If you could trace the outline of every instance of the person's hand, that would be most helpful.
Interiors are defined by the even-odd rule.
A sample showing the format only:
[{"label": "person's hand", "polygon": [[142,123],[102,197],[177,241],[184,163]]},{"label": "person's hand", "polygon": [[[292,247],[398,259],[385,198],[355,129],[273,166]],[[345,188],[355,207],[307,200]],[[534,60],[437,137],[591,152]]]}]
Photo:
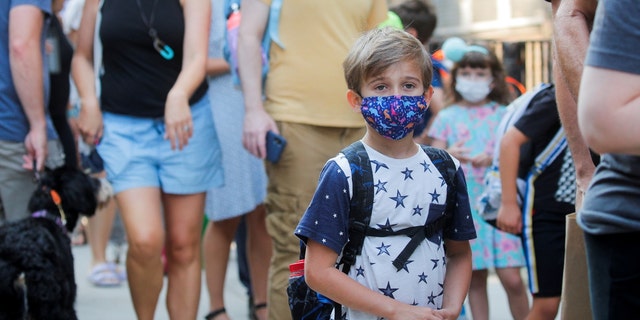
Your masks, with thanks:
[{"label": "person's hand", "polygon": [[276,133],[280,133],[275,122],[262,108],[245,112],[243,135],[243,145],[248,152],[261,159],[264,159],[266,155],[266,134],[268,131],[272,131]]},{"label": "person's hand", "polygon": [[28,133],[26,137],[24,142],[27,153],[23,158],[23,168],[30,170],[34,169],[33,165],[33,161],[35,160],[36,168],[34,168],[38,171],[42,171],[44,169],[44,165],[47,155],[47,142],[46,127],[42,128],[39,127],[35,128],[31,128]]},{"label": "person's hand", "polygon": [[468,156],[469,150],[470,152],[469,148],[463,147],[465,143],[465,141],[458,141],[460,142],[456,142],[453,146],[450,146],[447,150],[447,152],[457,159],[462,163],[466,163],[470,161],[470,159]]},{"label": "person's hand", "polygon": [[188,99],[184,94],[172,91],[168,94],[165,109],[165,134],[164,138],[170,141],[172,151],[177,148],[181,151],[188,143],[188,139],[193,136],[194,132],[192,117]]},{"label": "person's hand", "polygon": [[470,159],[472,166],[478,168],[487,167],[491,165],[493,160],[491,155],[484,153],[482,153]]},{"label": "person's hand", "polygon": [[396,309],[393,314],[387,319],[392,320],[435,320],[452,319],[456,318],[443,318],[444,314],[440,313],[436,310],[426,307],[408,305],[404,305]]},{"label": "person's hand", "polygon": [[459,317],[460,311],[455,311],[450,309],[442,308],[444,309],[436,310],[435,313],[441,317],[441,319],[455,320]]},{"label": "person's hand", "polygon": [[100,109],[98,101],[95,97],[91,99],[84,99],[83,98],[78,120],[78,128],[83,139],[88,145],[93,146],[97,145],[101,138],[103,133],[103,126],[102,113]]},{"label": "person's hand", "polygon": [[500,229],[506,232],[516,235],[522,233],[522,215],[520,207],[515,203],[502,203],[498,212],[496,226]]}]

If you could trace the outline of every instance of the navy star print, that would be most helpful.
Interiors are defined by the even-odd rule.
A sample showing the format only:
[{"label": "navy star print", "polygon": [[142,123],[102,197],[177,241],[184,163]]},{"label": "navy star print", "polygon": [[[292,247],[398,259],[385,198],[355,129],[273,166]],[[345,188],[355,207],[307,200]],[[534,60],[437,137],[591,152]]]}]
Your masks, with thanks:
[{"label": "navy star print", "polygon": [[439,259],[431,259],[431,260],[434,264],[434,265],[432,269],[432,270],[437,268],[438,266]]},{"label": "navy star print", "polygon": [[389,198],[397,202],[396,203],[395,209],[396,208],[399,206],[405,207],[404,204],[403,200],[409,196],[404,196],[399,192],[401,191],[397,190],[397,194],[396,197],[391,197]]},{"label": "navy star print", "polygon": [[427,281],[426,280],[428,276],[423,272],[419,275],[418,276],[419,278],[418,283],[423,282],[426,284],[427,284]]},{"label": "navy star print", "polygon": [[430,196],[431,194],[432,199],[431,201],[435,203],[439,203],[438,197],[439,199],[440,194],[434,189],[433,193],[429,193]]},{"label": "navy star print", "polygon": [[391,288],[389,281],[386,288],[378,288],[384,295],[392,298],[395,299],[393,295],[393,291],[394,292],[398,290],[398,288]]},{"label": "navy star print", "polygon": [[420,215],[421,217],[422,210],[425,208],[421,208],[418,204],[414,209],[413,207],[413,214],[411,215]]},{"label": "navy star print", "polygon": [[380,168],[384,168],[389,169],[389,168],[386,164],[379,162],[375,160],[370,160],[371,163],[375,165],[374,173],[375,172],[377,173]]},{"label": "navy star print", "polygon": [[391,225],[389,220],[387,217],[386,223],[384,225],[378,224],[376,225],[381,229],[379,230],[393,231],[392,227],[397,225],[395,224]]},{"label": "navy star print", "polygon": [[432,172],[430,166],[432,164],[427,163],[427,161],[425,160],[421,163],[420,163],[423,167],[424,171],[422,172]]},{"label": "navy star print", "polygon": [[388,249],[390,246],[391,245],[386,245],[382,242],[380,247],[377,247],[375,248],[379,250],[378,255],[385,254],[389,255],[390,256]]},{"label": "navy star print", "polygon": [[433,291],[432,291],[430,296],[428,296],[428,304],[436,305],[435,304],[434,298],[438,297],[433,295]]},{"label": "navy star print", "polygon": [[413,177],[411,175],[413,171],[413,170],[408,169],[410,168],[404,168],[406,169],[400,172],[404,174],[404,180],[410,179],[413,180]]},{"label": "navy star print", "polygon": [[415,261],[413,260],[407,260],[404,264],[403,268],[401,269],[403,269],[409,273],[408,264],[412,263],[413,262]]},{"label": "navy star print", "polygon": [[378,180],[377,184],[374,185],[375,189],[376,189],[375,194],[379,194],[377,193],[381,191],[387,192],[385,186],[387,183],[388,182],[383,182],[379,180]]}]

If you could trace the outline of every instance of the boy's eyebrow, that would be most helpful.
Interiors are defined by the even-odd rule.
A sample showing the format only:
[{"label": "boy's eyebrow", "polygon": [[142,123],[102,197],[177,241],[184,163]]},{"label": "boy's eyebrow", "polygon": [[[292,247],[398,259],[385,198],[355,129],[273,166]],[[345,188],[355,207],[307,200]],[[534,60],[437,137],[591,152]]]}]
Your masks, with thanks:
[{"label": "boy's eyebrow", "polygon": [[375,76],[373,77],[368,81],[366,81],[366,83],[367,85],[377,81],[384,80],[385,78],[384,76],[380,75],[379,76]]},{"label": "boy's eyebrow", "polygon": [[[365,83],[367,84],[367,85],[377,81],[385,80],[387,78],[381,75],[379,76],[375,76]],[[405,75],[403,80],[407,80],[407,79],[415,81],[421,81],[421,77],[417,76],[415,76],[407,75],[406,77]]]}]

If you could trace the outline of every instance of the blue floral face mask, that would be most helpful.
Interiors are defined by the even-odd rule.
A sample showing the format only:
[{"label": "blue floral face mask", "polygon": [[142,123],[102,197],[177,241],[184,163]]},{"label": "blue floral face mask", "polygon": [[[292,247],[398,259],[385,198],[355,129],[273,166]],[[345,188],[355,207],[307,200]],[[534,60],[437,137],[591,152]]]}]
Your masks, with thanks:
[{"label": "blue floral face mask", "polygon": [[366,122],[381,135],[390,139],[397,140],[401,139],[405,137],[414,130],[415,126],[423,120],[424,113],[428,106],[424,96],[374,96],[363,98],[361,105],[361,112]]}]

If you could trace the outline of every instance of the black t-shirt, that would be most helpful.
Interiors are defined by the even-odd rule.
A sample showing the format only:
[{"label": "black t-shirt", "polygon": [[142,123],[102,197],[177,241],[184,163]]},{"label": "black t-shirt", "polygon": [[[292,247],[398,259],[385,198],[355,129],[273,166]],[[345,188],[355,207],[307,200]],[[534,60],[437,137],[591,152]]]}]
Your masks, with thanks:
[{"label": "black t-shirt", "polygon": [[[183,54],[184,18],[182,8],[178,0],[139,0],[142,8],[142,13],[135,0],[105,0],[101,10],[102,18],[99,32],[103,50],[103,72],[101,76],[101,104],[103,110],[114,113],[151,118],[162,117],[168,92],[174,84],[181,70]],[[149,27],[145,24],[145,20],[156,30],[158,38],[168,45],[174,51],[174,56],[167,61],[155,48],[153,39],[149,34]],[[208,83],[204,80],[190,99],[190,104],[195,103],[206,94]]]},{"label": "black t-shirt", "polygon": [[[521,153],[518,176],[523,179],[527,177],[536,157],[544,150],[559,130],[561,125],[555,99],[555,87],[551,86],[550,88],[542,91],[535,96],[520,118],[514,125],[519,130],[531,140],[527,143],[521,147]],[[574,203],[575,199],[575,170],[568,146],[537,178],[534,183],[535,192],[534,205],[534,210],[554,213],[558,213],[558,219],[564,219],[564,215],[575,211]]]}]

